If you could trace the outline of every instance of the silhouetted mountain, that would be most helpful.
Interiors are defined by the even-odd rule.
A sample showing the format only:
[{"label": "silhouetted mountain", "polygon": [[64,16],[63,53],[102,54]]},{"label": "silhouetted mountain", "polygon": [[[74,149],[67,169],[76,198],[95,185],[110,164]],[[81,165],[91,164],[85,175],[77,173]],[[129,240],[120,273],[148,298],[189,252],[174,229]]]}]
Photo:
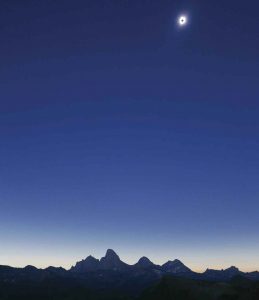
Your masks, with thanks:
[{"label": "silhouetted mountain", "polygon": [[146,257],[141,257],[138,262],[134,265],[134,267],[141,268],[153,268],[160,267],[154,264]]},{"label": "silhouetted mountain", "polygon": [[169,261],[162,266],[156,265],[150,261],[147,257],[140,258],[138,262],[134,265],[129,265],[121,261],[119,257],[114,250],[108,249],[105,256],[99,260],[91,256],[89,256],[84,260],[77,262],[75,266],[71,268],[71,271],[79,273],[90,272],[104,270],[110,270],[124,272],[131,272],[138,271],[141,269],[147,269],[160,271],[161,274],[166,273],[175,274],[194,273],[190,269],[183,264],[180,260]]},{"label": "silhouetted mountain", "polygon": [[99,269],[104,270],[122,271],[125,270],[125,271],[129,269],[129,265],[128,265],[120,260],[119,256],[111,249],[108,249],[105,256],[102,259],[101,257]]},{"label": "silhouetted mountain", "polygon": [[[240,288],[250,290],[253,281],[259,280],[259,272],[244,273],[235,267],[231,267],[224,270],[216,270],[208,269],[203,273],[196,273],[183,264],[180,260],[169,261],[161,266],[153,264],[147,257],[142,257],[135,265],[129,265],[120,260],[119,257],[113,250],[108,249],[105,255],[100,260],[90,256],[79,262],[68,271],[62,268],[50,267],[43,269],[38,269],[33,266],[27,266],[24,268],[14,268],[7,266],[0,266],[0,299],[27,299],[86,299],[127,299],[127,297],[134,297],[139,295],[144,289],[151,288],[152,294],[151,297],[148,290],[141,299],[222,299],[220,298],[203,298],[207,290],[214,295],[214,290],[219,289],[225,293],[224,285],[231,286],[232,289]],[[32,297],[27,296],[23,298],[18,296],[15,298],[9,297],[9,291],[12,295],[12,287],[18,294],[25,290],[35,291]],[[74,293],[79,297],[65,298],[61,297],[63,291],[73,294],[71,289],[75,288],[80,289],[84,292]],[[172,295],[186,295],[187,291],[193,295],[198,295],[197,298],[182,298],[172,297]],[[46,287],[50,289],[52,298],[48,298],[44,290]],[[164,290],[169,289],[168,298],[164,297]],[[227,294],[224,299],[240,299],[238,298],[225,298],[230,296]],[[165,276],[173,279],[163,280]],[[54,290],[60,288],[60,294]],[[100,290],[105,293],[100,295]],[[44,297],[40,298],[41,292]],[[159,287],[155,284],[159,282]],[[249,298],[239,298],[242,299],[251,299]]]},{"label": "silhouetted mountain", "polygon": [[192,270],[185,266],[180,260],[176,259],[173,261],[169,261],[162,265],[162,271],[163,271],[167,273],[178,274],[184,273],[188,273],[192,272]]},{"label": "silhouetted mountain", "polygon": [[245,277],[252,280],[259,280],[259,272],[257,271],[253,271],[255,272],[245,273]]},{"label": "silhouetted mountain", "polygon": [[114,250],[110,249],[108,249],[105,256],[103,257],[99,260],[93,257],[94,256],[89,256],[84,260],[77,262],[75,266],[71,268],[71,271],[80,273],[97,271],[100,270],[106,270],[121,271],[125,270],[125,271],[129,269],[129,265],[128,265],[120,260],[119,256],[116,254]]},{"label": "silhouetted mountain", "polygon": [[243,273],[237,268],[233,266],[229,268],[224,270],[217,270],[207,269],[203,274],[204,278],[208,279],[206,280],[211,280],[218,281],[222,280],[224,281],[229,280],[236,276],[241,275],[246,276],[245,273]]},{"label": "silhouetted mountain", "polygon": [[100,264],[99,260],[90,255],[86,259],[79,262],[77,262],[75,266],[71,268],[71,271],[83,273],[84,272],[95,271],[99,269],[99,264]]}]

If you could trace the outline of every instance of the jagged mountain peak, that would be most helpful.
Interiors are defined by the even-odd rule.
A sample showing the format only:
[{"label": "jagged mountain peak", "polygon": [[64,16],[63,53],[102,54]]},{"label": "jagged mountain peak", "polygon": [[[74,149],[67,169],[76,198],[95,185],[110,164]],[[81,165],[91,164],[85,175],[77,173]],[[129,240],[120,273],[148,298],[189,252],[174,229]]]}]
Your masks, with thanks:
[{"label": "jagged mountain peak", "polygon": [[231,277],[237,275],[239,275],[241,272],[237,267],[233,266],[230,267],[224,270],[224,273]]},{"label": "jagged mountain peak", "polygon": [[162,269],[167,272],[174,273],[180,273],[191,272],[191,270],[186,266],[178,259],[174,259],[176,260],[170,261],[170,260],[164,264],[162,265]]},{"label": "jagged mountain peak", "polygon": [[179,265],[184,266],[184,265],[179,259],[175,259],[175,260],[172,261],[172,260],[167,261],[164,265],[163,263],[163,266],[167,265],[174,266]]},{"label": "jagged mountain peak", "polygon": [[241,271],[237,268],[238,267],[232,266],[226,269],[222,269],[220,270],[207,268],[205,272],[205,273],[216,272],[222,272],[226,273],[229,272],[234,273],[236,272],[237,273]]},{"label": "jagged mountain peak", "polygon": [[106,252],[105,257],[103,258],[110,259],[115,259],[120,260],[119,256],[117,254],[114,250],[110,249],[109,248]]},{"label": "jagged mountain peak", "polygon": [[90,255],[87,257],[86,258],[84,261],[100,261],[91,255]]},{"label": "jagged mountain peak", "polygon": [[35,266],[29,265],[28,264],[25,268],[24,266],[24,270],[29,271],[37,271],[38,270]]},{"label": "jagged mountain peak", "polygon": [[90,255],[91,256],[86,257],[86,259],[82,260],[79,262],[77,262],[75,266],[71,268],[71,271],[80,272],[96,271],[99,267],[99,260],[94,257]]},{"label": "jagged mountain peak", "polygon": [[144,256],[140,258],[138,262],[150,262],[151,263],[150,259]]},{"label": "jagged mountain peak", "polygon": [[140,267],[146,268],[147,267],[154,266],[153,262],[150,261],[147,257],[143,256],[144,257],[141,257],[137,263],[136,262],[135,266]]},{"label": "jagged mountain peak", "polygon": [[120,258],[114,250],[110,249],[108,249],[105,256],[100,259],[100,269],[107,270],[123,270],[127,268],[128,266],[128,265],[120,260]]},{"label": "jagged mountain peak", "polygon": [[[245,274],[242,272],[237,268],[233,266],[232,266],[226,269],[217,270],[211,269],[207,269],[203,274],[207,279],[214,280],[228,280],[236,276],[243,275]],[[250,276],[253,277],[253,275]]]},{"label": "jagged mountain peak", "polygon": [[183,266],[184,264],[181,260],[177,259],[174,259],[173,262],[182,264]]},{"label": "jagged mountain peak", "polygon": [[238,271],[239,273],[239,269],[237,267],[233,266],[230,267],[224,270],[227,271]]}]

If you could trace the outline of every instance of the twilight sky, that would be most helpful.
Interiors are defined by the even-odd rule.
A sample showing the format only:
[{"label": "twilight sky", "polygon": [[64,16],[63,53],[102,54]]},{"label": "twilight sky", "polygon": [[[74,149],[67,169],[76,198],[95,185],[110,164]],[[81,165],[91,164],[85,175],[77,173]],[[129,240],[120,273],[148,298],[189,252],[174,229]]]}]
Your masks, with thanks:
[{"label": "twilight sky", "polygon": [[[195,270],[201,271],[208,267],[220,268],[235,265],[244,270],[259,269],[259,183],[259,2],[255,0],[182,1],[178,0],[89,0],[38,1],[2,0],[0,12],[0,258],[0,264],[19,266],[31,264],[41,267],[52,265],[68,267],[89,254],[101,257],[107,248],[115,249],[126,262],[133,263],[144,254],[158,264],[170,259],[178,258]],[[187,13],[190,17],[188,25],[182,28],[175,26],[180,13]]]}]

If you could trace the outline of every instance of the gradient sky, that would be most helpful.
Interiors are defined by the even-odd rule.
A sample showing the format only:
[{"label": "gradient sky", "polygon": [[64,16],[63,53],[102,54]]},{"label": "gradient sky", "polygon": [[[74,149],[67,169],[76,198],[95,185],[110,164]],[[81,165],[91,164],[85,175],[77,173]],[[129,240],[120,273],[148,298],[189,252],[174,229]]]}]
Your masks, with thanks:
[{"label": "gradient sky", "polygon": [[[68,267],[90,254],[101,257],[107,248],[115,249],[126,262],[133,263],[144,254],[158,264],[170,259],[178,258],[192,268],[200,272],[208,267],[221,268],[235,265],[244,270],[259,269],[259,33],[259,1],[221,0],[216,1],[144,0],[82,0],[38,1],[2,0],[0,13],[0,264],[19,266],[31,264],[41,267],[51,265]],[[188,26],[179,30],[176,25],[176,19],[181,12],[188,13],[190,20]]]}]

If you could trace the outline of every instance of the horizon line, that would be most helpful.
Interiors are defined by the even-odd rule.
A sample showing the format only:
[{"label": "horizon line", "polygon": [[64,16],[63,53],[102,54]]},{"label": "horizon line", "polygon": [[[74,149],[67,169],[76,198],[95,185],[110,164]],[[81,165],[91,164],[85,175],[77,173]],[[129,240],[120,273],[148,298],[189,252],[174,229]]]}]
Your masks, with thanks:
[{"label": "horizon line", "polygon": [[161,266],[166,263],[170,261],[177,261],[177,260],[184,264],[186,266],[193,272],[202,274],[203,273],[207,271],[205,270],[212,270],[221,271],[229,269],[233,267],[237,268],[240,272],[245,273],[259,272],[259,270],[255,269],[257,270],[243,271],[242,269],[235,265],[231,265],[223,267],[205,267],[202,271],[195,268],[193,269],[187,265],[180,259],[179,258],[171,259],[166,260],[164,263],[155,263],[146,256],[142,256],[134,263],[130,263],[123,261],[117,253],[117,252],[110,248],[108,248],[105,253],[105,255],[100,257],[101,258],[96,258],[94,255],[90,254],[78,261],[77,261],[69,267],[69,266],[65,267],[61,265],[55,265],[51,264],[43,267],[44,266],[37,266],[34,264],[26,264],[22,266],[20,265],[16,265],[4,264],[0,263],[0,266],[5,266],[13,268],[23,269],[30,266],[40,270],[44,270],[50,267],[58,268],[62,268],[68,271],[72,268],[75,264],[84,260],[88,257],[91,256],[95,258],[99,261],[100,261],[100,259],[106,256],[108,251],[109,250],[113,251],[119,258],[120,260],[129,266],[134,266],[141,258],[145,257],[149,259],[154,265]]}]

